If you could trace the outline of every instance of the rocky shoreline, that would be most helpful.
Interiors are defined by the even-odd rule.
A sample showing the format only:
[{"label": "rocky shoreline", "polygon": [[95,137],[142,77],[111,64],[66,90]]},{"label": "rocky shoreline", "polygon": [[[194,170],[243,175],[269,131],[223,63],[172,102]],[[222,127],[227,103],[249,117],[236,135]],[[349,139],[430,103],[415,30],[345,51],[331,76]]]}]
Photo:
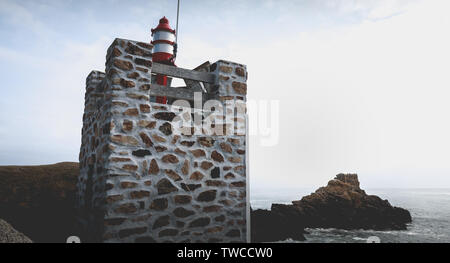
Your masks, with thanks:
[{"label": "rocky shoreline", "polygon": [[412,222],[410,212],[402,208],[392,206],[387,200],[384,200],[377,196],[367,195],[365,191],[360,188],[358,177],[356,174],[339,174],[333,180],[329,181],[327,186],[319,188],[317,191],[297,201],[293,201],[291,205],[277,204],[272,204],[271,210],[258,210],[252,211],[252,241],[257,242],[270,242],[290,239],[301,241],[305,239],[304,234],[304,228],[333,228],[350,230],[354,229],[389,230],[406,230],[407,224]]}]

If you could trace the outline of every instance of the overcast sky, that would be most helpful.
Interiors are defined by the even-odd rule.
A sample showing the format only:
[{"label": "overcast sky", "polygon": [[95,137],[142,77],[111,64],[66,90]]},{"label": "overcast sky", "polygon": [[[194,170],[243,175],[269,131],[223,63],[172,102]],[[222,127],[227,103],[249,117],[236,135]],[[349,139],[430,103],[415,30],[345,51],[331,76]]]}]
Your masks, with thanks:
[{"label": "overcast sky", "polygon": [[[450,0],[374,0],[246,1],[205,1],[181,0],[178,66],[192,68],[204,62],[224,59],[246,64],[249,72],[249,100],[279,100],[279,141],[275,146],[267,147],[261,144],[261,136],[251,136],[250,157],[250,179],[253,187],[277,186],[316,187],[324,184],[336,174],[342,172],[358,173],[364,187],[450,187],[450,34]],[[0,66],[1,78],[0,115],[0,164],[41,164],[78,160],[84,99],[85,78],[92,69],[104,70],[106,49],[116,37],[150,42],[150,28],[155,27],[160,17],[167,16],[174,25],[176,12],[176,0],[164,1],[33,1],[0,0]]]}]

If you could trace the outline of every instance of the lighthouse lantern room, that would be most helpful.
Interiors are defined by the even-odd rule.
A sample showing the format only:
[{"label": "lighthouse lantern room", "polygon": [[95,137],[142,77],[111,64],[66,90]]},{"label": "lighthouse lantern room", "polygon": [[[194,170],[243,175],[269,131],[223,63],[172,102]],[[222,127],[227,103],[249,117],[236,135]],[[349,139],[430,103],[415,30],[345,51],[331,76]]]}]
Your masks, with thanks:
[{"label": "lighthouse lantern room", "polygon": [[[151,30],[153,39],[151,42],[153,46],[152,56],[153,62],[175,66],[175,60],[174,49],[176,38],[175,34],[177,33],[172,29],[169,24],[169,20],[164,16],[164,17],[160,19],[157,27]],[[168,84],[168,77],[164,75],[158,74],[156,77],[156,82],[158,85],[167,86]],[[167,97],[156,96],[156,102],[158,103],[167,104]]]}]

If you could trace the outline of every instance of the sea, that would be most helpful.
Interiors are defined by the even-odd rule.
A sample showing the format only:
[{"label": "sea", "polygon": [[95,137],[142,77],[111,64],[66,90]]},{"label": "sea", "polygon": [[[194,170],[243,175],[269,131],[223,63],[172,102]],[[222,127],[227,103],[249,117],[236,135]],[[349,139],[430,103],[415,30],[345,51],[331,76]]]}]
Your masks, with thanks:
[{"label": "sea", "polygon": [[[302,242],[317,243],[365,243],[370,242],[393,243],[446,243],[450,242],[450,189],[365,189],[366,193],[370,195],[376,195],[383,199],[387,199],[392,205],[404,208],[410,211],[412,216],[412,223],[408,225],[407,230],[401,231],[381,231],[359,230],[321,229],[305,229],[309,234],[305,234],[306,240]],[[298,200],[302,197],[314,192],[314,189],[306,189],[281,188],[279,189],[252,189],[250,193],[251,205],[253,209],[270,209],[272,203],[289,204],[294,200]],[[289,239],[287,240],[281,240],[278,242],[299,242]]]}]

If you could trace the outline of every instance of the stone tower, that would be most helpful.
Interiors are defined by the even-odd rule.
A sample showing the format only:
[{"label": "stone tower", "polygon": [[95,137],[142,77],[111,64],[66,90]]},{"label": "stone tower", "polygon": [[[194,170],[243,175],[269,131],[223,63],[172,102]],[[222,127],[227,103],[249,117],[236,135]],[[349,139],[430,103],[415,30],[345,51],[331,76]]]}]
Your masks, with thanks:
[{"label": "stone tower", "polygon": [[[77,186],[77,200],[80,224],[83,230],[82,240],[94,242],[247,242],[249,234],[248,169],[247,165],[248,155],[246,134],[247,120],[245,105],[247,89],[247,71],[244,65],[222,60],[212,64],[206,63],[193,71],[152,62],[152,46],[146,43],[116,38],[107,51],[105,72],[91,71],[86,80],[85,107],[83,118],[82,139],[80,154],[80,174]],[[151,82],[155,73],[185,79],[186,87],[163,87]],[[150,103],[150,96],[168,96],[169,104]],[[185,99],[180,107],[174,100]],[[203,102],[192,101],[197,95]]]}]

